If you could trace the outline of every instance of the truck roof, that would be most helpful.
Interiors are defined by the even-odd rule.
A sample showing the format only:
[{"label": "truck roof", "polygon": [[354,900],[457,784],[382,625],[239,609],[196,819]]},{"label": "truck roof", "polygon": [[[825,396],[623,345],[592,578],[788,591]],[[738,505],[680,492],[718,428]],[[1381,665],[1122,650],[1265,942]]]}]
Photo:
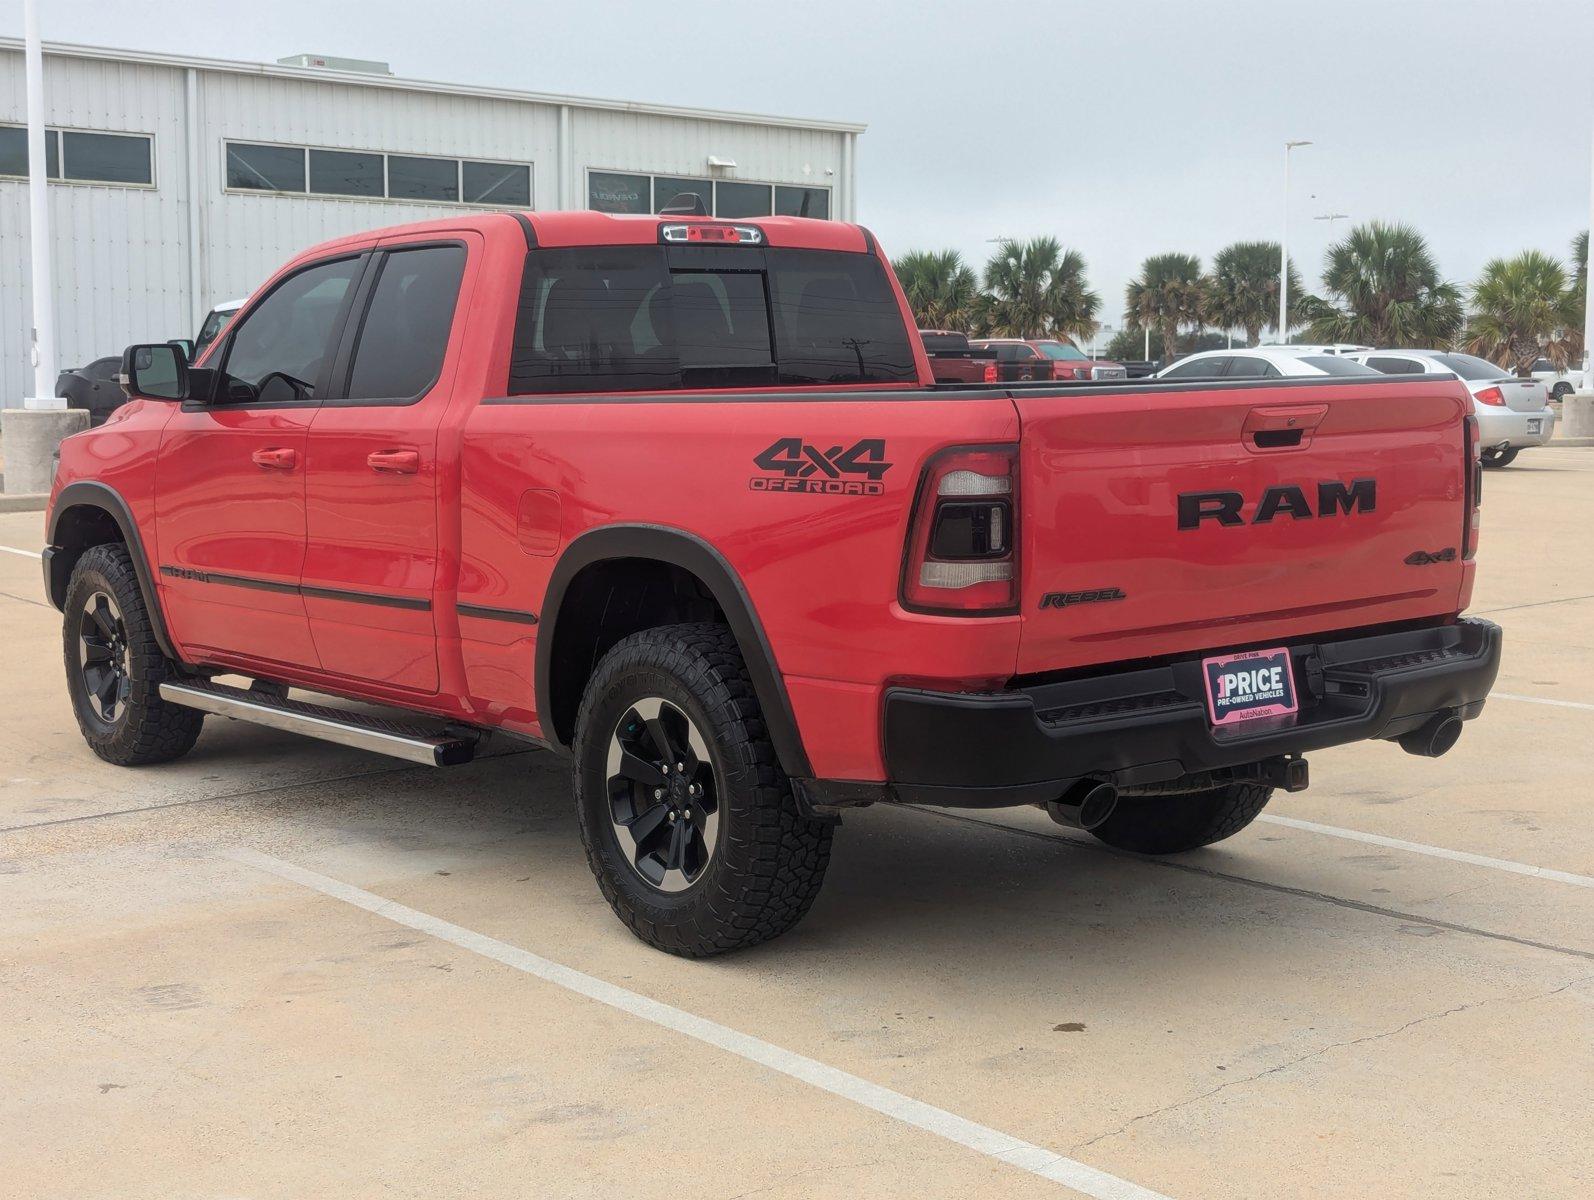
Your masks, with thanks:
[{"label": "truck roof", "polygon": [[385,237],[475,229],[484,232],[510,220],[528,222],[540,247],[655,244],[660,241],[659,227],[667,224],[748,225],[762,230],[768,246],[867,253],[872,249],[872,237],[860,226],[836,221],[784,216],[744,218],[719,218],[677,215],[612,214],[589,211],[536,212],[494,211],[462,213],[458,216],[373,229],[325,242],[304,251],[301,258],[376,236]]}]

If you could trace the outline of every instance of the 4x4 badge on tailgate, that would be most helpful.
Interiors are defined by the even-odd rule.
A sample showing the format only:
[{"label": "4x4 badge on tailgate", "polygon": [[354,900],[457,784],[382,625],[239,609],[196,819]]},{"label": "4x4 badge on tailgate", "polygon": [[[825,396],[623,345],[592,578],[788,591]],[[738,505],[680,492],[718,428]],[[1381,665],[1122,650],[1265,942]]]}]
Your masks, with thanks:
[{"label": "4x4 badge on tailgate", "polygon": [[[753,476],[750,481],[750,490],[772,492],[791,492],[831,495],[880,495],[884,492],[883,477],[893,464],[885,460],[886,444],[883,439],[862,439],[846,449],[839,445],[823,450],[797,437],[778,439],[754,458],[755,465],[771,474]],[[844,476],[864,476],[860,480]]]},{"label": "4x4 badge on tailgate", "polygon": [[1421,550],[1414,551],[1403,560],[1406,565],[1421,566],[1453,561],[1457,558],[1457,550],[1453,547],[1449,547],[1436,552],[1429,552]]}]

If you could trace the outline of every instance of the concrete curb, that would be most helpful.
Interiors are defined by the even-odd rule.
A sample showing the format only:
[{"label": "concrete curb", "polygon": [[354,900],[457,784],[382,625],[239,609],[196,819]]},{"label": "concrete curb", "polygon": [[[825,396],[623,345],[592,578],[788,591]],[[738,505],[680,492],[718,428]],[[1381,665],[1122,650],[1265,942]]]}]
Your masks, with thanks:
[{"label": "concrete curb", "polygon": [[46,509],[49,498],[48,493],[31,493],[14,495],[0,494],[0,513],[33,512],[41,512]]},{"label": "concrete curb", "polygon": [[1594,447],[1594,437],[1585,437],[1565,438],[1555,437],[1541,448],[1581,448]]}]

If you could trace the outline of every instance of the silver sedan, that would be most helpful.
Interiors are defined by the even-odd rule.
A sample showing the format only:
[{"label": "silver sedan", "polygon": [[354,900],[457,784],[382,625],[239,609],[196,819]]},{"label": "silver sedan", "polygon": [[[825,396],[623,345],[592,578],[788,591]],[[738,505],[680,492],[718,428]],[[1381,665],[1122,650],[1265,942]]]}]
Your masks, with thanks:
[{"label": "silver sedan", "polygon": [[1552,439],[1557,413],[1549,406],[1547,389],[1541,380],[1517,377],[1502,368],[1473,355],[1425,349],[1364,351],[1347,356],[1387,374],[1454,374],[1460,378],[1473,397],[1473,410],[1478,421],[1482,463],[1486,467],[1503,467],[1511,463],[1522,449],[1541,446]]}]

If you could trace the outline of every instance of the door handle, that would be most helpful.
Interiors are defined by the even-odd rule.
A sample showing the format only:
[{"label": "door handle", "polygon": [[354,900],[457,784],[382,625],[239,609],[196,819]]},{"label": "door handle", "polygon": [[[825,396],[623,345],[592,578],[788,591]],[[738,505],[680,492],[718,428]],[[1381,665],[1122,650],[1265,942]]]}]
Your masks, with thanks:
[{"label": "door handle", "polygon": [[417,474],[420,464],[420,454],[414,450],[389,450],[371,452],[366,460],[369,467],[378,473],[399,474]]},{"label": "door handle", "polygon": [[291,448],[269,448],[254,451],[251,456],[253,462],[261,468],[273,470],[293,470],[297,462],[297,451]]}]

